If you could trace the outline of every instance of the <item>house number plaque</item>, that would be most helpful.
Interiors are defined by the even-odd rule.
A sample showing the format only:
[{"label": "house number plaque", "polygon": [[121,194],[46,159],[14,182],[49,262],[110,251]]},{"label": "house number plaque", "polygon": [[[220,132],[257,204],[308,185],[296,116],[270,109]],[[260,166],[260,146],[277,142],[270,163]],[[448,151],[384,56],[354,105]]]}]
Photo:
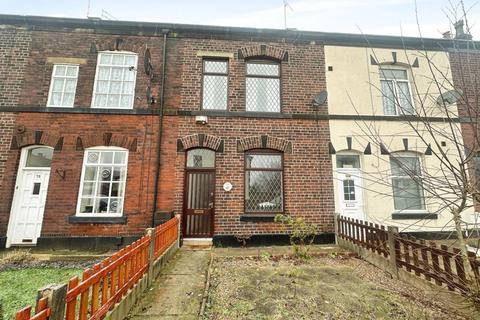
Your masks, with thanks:
[{"label": "house number plaque", "polygon": [[223,186],[223,189],[227,192],[231,191],[233,187],[233,185],[229,182],[225,182]]}]

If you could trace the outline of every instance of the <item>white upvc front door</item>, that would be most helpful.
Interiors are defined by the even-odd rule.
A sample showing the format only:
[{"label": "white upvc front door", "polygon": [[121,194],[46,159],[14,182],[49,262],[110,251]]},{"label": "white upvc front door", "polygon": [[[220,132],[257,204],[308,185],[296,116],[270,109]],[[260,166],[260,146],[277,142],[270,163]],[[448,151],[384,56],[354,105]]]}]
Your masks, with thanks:
[{"label": "white upvc front door", "polygon": [[338,169],[337,171],[339,203],[340,207],[340,215],[354,219],[365,220],[363,200],[362,184],[361,171],[358,169]]},{"label": "white upvc front door", "polygon": [[[51,160],[51,154],[49,159],[38,159],[43,156],[42,152],[52,152],[46,147],[39,147],[27,149],[22,151],[11,210],[7,234],[7,247],[14,245],[35,245],[41,232],[50,174],[50,164],[47,160]],[[34,148],[37,154],[31,155]],[[42,166],[35,166],[41,162]],[[33,166],[29,167],[27,161]],[[28,156],[30,160],[26,160]]]}]

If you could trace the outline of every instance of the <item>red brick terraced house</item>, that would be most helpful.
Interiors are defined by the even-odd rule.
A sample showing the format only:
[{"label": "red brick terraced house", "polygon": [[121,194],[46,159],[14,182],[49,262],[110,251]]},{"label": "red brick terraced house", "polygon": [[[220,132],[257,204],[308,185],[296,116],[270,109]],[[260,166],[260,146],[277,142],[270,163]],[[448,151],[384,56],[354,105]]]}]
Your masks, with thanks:
[{"label": "red brick terraced house", "polygon": [[212,238],[218,242],[285,240],[288,230],[273,220],[278,213],[301,217],[317,226],[319,242],[333,242],[335,204],[331,155],[335,147],[330,142],[328,103],[326,99],[326,66],[324,49],[325,45],[392,48],[438,46],[437,40],[297,31],[131,22],[0,15],[0,242],[1,246],[34,245],[59,245],[112,246],[127,243],[174,212],[182,214],[182,234],[184,238]]}]

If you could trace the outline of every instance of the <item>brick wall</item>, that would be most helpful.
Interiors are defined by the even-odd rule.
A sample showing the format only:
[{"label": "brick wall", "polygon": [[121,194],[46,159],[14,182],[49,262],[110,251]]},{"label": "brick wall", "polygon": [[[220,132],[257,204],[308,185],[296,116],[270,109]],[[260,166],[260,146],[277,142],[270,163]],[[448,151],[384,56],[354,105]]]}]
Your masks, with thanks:
[{"label": "brick wall", "polygon": [[[28,130],[39,130],[46,134],[56,137],[63,137],[63,147],[61,151],[55,151],[52,160],[50,178],[42,231],[42,236],[80,236],[85,235],[108,236],[118,236],[138,234],[150,225],[152,208],[154,165],[150,156],[151,151],[155,150],[156,136],[152,130],[154,120],[154,116],[129,116],[74,114],[31,113],[20,113],[15,124],[24,126]],[[69,216],[75,215],[84,153],[84,150],[77,150],[77,138],[92,134],[100,136],[109,132],[119,136],[137,138],[137,150],[129,152],[124,211],[129,223],[125,225],[77,224],[70,224],[67,220]],[[20,150],[10,150],[4,182],[0,190],[0,234],[5,234],[13,195],[19,160]]]},{"label": "brick wall", "polygon": [[[185,136],[194,133],[202,133],[219,137],[224,140],[224,152],[216,154],[215,217],[215,235],[244,234],[265,234],[280,233],[284,231],[278,224],[263,222],[240,222],[240,215],[244,214],[244,152],[237,151],[237,141],[251,136],[266,135],[270,137],[285,139],[292,143],[292,153],[284,153],[284,206],[286,214],[304,217],[307,221],[317,224],[319,231],[324,232],[333,232],[333,222],[334,202],[331,161],[328,149],[328,121],[296,120],[274,119],[258,119],[223,117],[210,117],[208,125],[196,125],[193,117],[183,117],[178,120],[178,136]],[[176,188],[175,209],[181,212],[183,203],[183,180],[184,174],[185,152],[177,152],[175,161],[177,181]],[[232,183],[233,189],[229,192],[223,191],[223,185],[226,181]],[[166,117],[168,123],[175,121],[175,117]]]},{"label": "brick wall", "polygon": [[[50,181],[42,231],[42,236],[94,235],[99,236],[119,236],[137,234],[151,224],[154,176],[154,164],[158,126],[157,116],[127,115],[73,114],[67,113],[58,113],[2,112],[0,120],[0,199],[0,236],[5,235],[13,196],[19,161],[20,150],[10,150],[12,138],[15,128],[23,126],[29,132],[40,130],[46,135],[54,137],[64,137],[63,150],[55,152],[52,163]],[[123,36],[112,34],[95,34],[82,31],[58,32],[36,31],[29,33],[18,30],[2,30],[0,34],[2,59],[0,67],[5,78],[1,83],[7,88],[0,90],[0,106],[18,106],[46,107],[53,63],[71,62],[80,64],[74,108],[89,107],[91,103],[97,59],[97,51],[113,50],[119,40],[118,49],[138,53],[138,62],[134,109],[158,108],[163,37]],[[76,151],[76,138],[84,136],[102,136],[105,132],[127,139],[137,139],[137,152],[130,152],[128,170],[128,179],[124,211],[129,223],[125,225],[108,225],[96,224],[84,225],[67,223],[68,217],[75,214],[84,151]],[[151,80],[144,72],[144,52],[146,48],[150,49],[155,75]],[[150,82],[157,104],[147,105],[146,87]],[[2,52],[8,49],[12,52],[11,59]],[[65,180],[56,171],[65,172]]]},{"label": "brick wall", "polygon": [[[303,119],[246,118],[237,116],[211,117],[207,126],[195,125],[194,116],[173,115],[165,117],[161,153],[162,162],[159,185],[158,210],[182,212],[185,152],[177,152],[177,139],[193,134],[206,133],[224,140],[224,151],[217,153],[216,208],[215,226],[217,235],[242,234],[268,234],[284,232],[277,224],[265,222],[240,222],[240,216],[243,212],[244,168],[244,153],[237,150],[237,141],[250,136],[261,135],[291,141],[293,153],[285,153],[284,187],[285,213],[306,217],[308,221],[316,223],[321,232],[332,231],[334,203],[331,164],[328,148],[329,134],[327,121],[312,119],[315,112],[312,106],[312,97],[326,88],[323,47],[314,43],[258,42],[243,40],[228,40],[173,37],[169,39],[167,63],[165,107],[170,114],[180,111],[201,111],[202,57],[198,56],[198,51],[212,51],[233,54],[230,63],[228,111],[245,112],[245,60],[237,53],[248,54],[266,46],[268,52],[281,58],[288,51],[288,61],[281,61],[281,74],[282,113],[295,114]],[[67,113],[39,113],[19,112],[16,120],[6,120],[12,129],[21,125],[31,132],[39,130],[51,136],[64,138],[62,150],[54,152],[42,236],[120,236],[137,234],[150,224],[152,211],[157,137],[160,118],[156,115],[131,115]],[[96,51],[110,49],[122,38],[120,49],[139,53],[135,109],[158,108],[158,103],[152,106],[146,105],[145,90],[149,80],[143,71],[143,53],[146,47],[150,48],[156,75],[152,84],[154,94],[158,99],[161,79],[162,37],[122,36],[63,30],[59,32],[36,31],[32,33],[31,50],[26,66],[24,80],[19,91],[24,92],[17,100],[9,100],[13,105],[41,107],[46,105],[53,63],[59,59],[75,59],[80,65],[75,107],[89,107],[91,102],[97,55]],[[125,225],[77,224],[68,223],[68,217],[75,214],[84,151],[77,150],[76,139],[86,135],[100,136],[109,133],[137,139],[137,151],[129,154],[128,178],[124,211],[129,223]],[[1,142],[3,150],[8,150],[4,181],[0,189],[0,197],[5,200],[0,205],[0,235],[5,234],[18,166],[20,150],[10,150],[10,137]],[[221,187],[228,180],[235,186],[231,193],[225,193]],[[320,110],[320,115],[328,112],[325,107]],[[65,172],[65,180],[56,171]]]},{"label": "brick wall", "polygon": [[[240,217],[244,212],[244,152],[237,152],[237,141],[252,136],[265,135],[290,141],[293,147],[293,152],[284,154],[284,200],[285,213],[303,217],[316,224],[320,232],[332,232],[334,205],[331,160],[328,151],[329,134],[327,121],[316,121],[308,117],[315,114],[312,104],[313,96],[326,88],[325,81],[325,68],[323,46],[310,43],[259,42],[240,40],[236,41],[197,39],[169,39],[168,46],[166,106],[167,110],[200,111],[202,98],[202,63],[203,57],[198,55],[199,51],[234,55],[229,59],[228,112],[245,112],[245,59],[238,55],[239,50],[264,46],[288,53],[288,61],[281,61],[281,90],[282,114],[297,114],[305,119],[288,119],[256,118],[251,115],[247,118],[238,116],[234,113],[227,117],[209,117],[207,126],[195,124],[194,116],[167,116],[162,150],[172,150],[177,139],[194,134],[208,134],[224,140],[224,151],[216,154],[215,235],[243,235],[284,233],[283,227],[271,222],[241,222]],[[161,199],[172,196],[175,203],[174,209],[180,213],[183,207],[184,167],[186,152],[182,151],[175,154],[170,153],[163,156],[162,178]],[[222,185],[229,180],[234,186],[232,192],[224,192]],[[175,166],[174,176],[167,174],[168,168]],[[324,106],[318,113],[324,114],[328,111]],[[176,190],[172,194],[166,190]]]},{"label": "brick wall", "polygon": [[[148,108],[146,97],[146,90],[149,80],[144,71],[144,53],[147,47],[150,51],[153,64],[155,77],[152,82],[153,96],[159,97],[160,74],[162,59],[162,45],[163,39],[159,37],[105,35],[80,32],[47,32],[39,31],[34,33],[32,37],[30,58],[25,73],[25,79],[22,90],[28,94],[22,94],[19,104],[30,106],[46,106],[53,65],[55,61],[64,61],[60,59],[77,59],[69,61],[80,64],[77,86],[77,92],[74,105],[81,107],[89,107],[91,104],[98,52],[102,51],[115,50],[116,43],[120,38],[121,43],[118,47],[118,50],[138,53],[138,61],[134,107],[141,109]],[[158,106],[153,104],[152,109]]]},{"label": "brick wall", "polygon": [[266,46],[273,47],[288,53],[288,61],[281,62],[281,104],[283,113],[306,114],[313,114],[312,103],[313,96],[326,88],[325,81],[325,66],[323,46],[312,44],[273,42],[231,41],[223,40],[194,39],[169,39],[167,80],[166,109],[200,110],[202,98],[202,65],[203,57],[196,54],[200,51],[219,52],[233,54],[234,58],[229,59],[228,106],[228,111],[245,111],[245,60],[238,56],[238,50],[244,48]]},{"label": "brick wall", "polygon": [[[462,132],[465,145],[467,149],[475,151],[480,150],[480,137],[478,128],[480,104],[480,51],[469,51],[450,52],[450,60],[454,85],[456,89],[460,89],[463,93],[462,97],[458,103],[459,112],[460,116],[468,118],[472,120],[471,122],[462,122]],[[470,166],[470,170],[471,178],[475,176],[473,161]],[[480,203],[476,203],[475,208],[477,212],[480,211]]]},{"label": "brick wall", "polygon": [[[14,106],[17,104],[22,92],[21,90],[31,42],[31,33],[27,31],[15,29],[0,29],[0,106]],[[0,112],[0,188],[3,183],[3,177],[5,173],[5,164],[7,160],[9,147],[14,128],[15,114]]]}]

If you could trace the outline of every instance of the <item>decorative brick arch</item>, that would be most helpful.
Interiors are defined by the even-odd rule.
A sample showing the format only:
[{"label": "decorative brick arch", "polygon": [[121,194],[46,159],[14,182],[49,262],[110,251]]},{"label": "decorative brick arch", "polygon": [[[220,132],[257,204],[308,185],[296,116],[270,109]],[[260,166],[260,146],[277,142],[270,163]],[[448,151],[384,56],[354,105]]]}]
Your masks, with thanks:
[{"label": "decorative brick arch", "polygon": [[217,152],[224,152],[224,141],[220,138],[212,135],[204,134],[193,134],[177,139],[177,152],[181,152],[193,148],[201,147],[210,149]]},{"label": "decorative brick arch", "polygon": [[63,137],[45,132],[40,130],[34,130],[26,129],[22,126],[18,126],[16,130],[16,134],[12,138],[10,150],[17,150],[27,146],[34,145],[42,145],[49,146],[53,148],[57,151],[62,150],[63,146]]},{"label": "decorative brick arch", "polygon": [[260,135],[254,136],[244,138],[237,141],[237,151],[242,152],[253,149],[262,149],[266,148],[284,152],[285,153],[292,153],[292,142],[285,139],[270,136],[266,135]]},{"label": "decorative brick arch", "polygon": [[128,51],[139,54],[144,51],[144,44],[133,43],[132,41],[129,41],[120,37],[114,39],[110,39],[102,41],[94,42],[91,43],[91,50],[90,48],[91,53],[97,53],[103,51]]},{"label": "decorative brick arch", "polygon": [[258,45],[240,48],[238,51],[238,57],[241,59],[245,59],[253,57],[265,57],[275,59],[281,61],[288,61],[289,57],[288,51],[275,47],[263,44]]},{"label": "decorative brick arch", "polygon": [[103,135],[99,134],[92,135],[78,136],[76,142],[76,150],[80,151],[88,148],[100,146],[114,146],[123,148],[127,149],[132,152],[137,152],[137,138],[124,135],[120,134],[104,133]]}]

